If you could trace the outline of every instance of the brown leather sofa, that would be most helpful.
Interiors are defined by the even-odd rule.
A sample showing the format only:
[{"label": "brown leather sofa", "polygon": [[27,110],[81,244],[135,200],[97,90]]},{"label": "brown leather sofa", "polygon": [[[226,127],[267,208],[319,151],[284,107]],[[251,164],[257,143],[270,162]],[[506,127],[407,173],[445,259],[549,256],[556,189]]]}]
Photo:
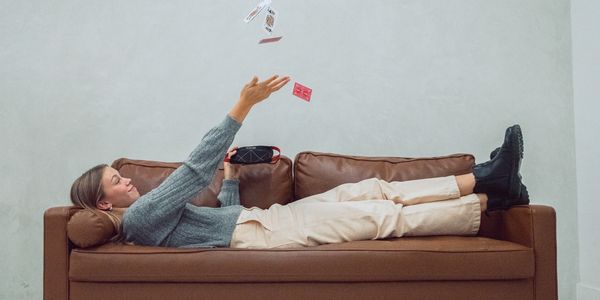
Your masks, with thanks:
[{"label": "brown leather sofa", "polygon": [[[371,241],[361,241],[298,249],[282,249],[262,250],[222,248],[206,249],[188,249],[136,246],[109,242],[86,248],[76,245],[69,237],[76,234],[69,226],[71,217],[82,210],[75,207],[56,207],[48,209],[44,216],[44,299],[129,299],[432,299],[531,299],[546,300],[557,299],[555,211],[551,207],[539,205],[516,206],[506,211],[483,214],[481,227],[477,236],[446,236],[410,237]],[[360,157],[311,152],[297,154],[294,163],[284,156],[277,164],[254,165],[242,167],[240,191],[243,206],[266,208],[275,203],[284,203],[327,190],[342,183],[377,177],[390,181],[470,173],[474,160],[473,156],[464,154],[430,158]],[[124,176],[131,178],[142,194],[156,186],[180,164],[123,159],[119,159],[112,164]],[[223,174],[219,169],[211,186],[194,200],[195,205],[219,206],[216,200]]]}]

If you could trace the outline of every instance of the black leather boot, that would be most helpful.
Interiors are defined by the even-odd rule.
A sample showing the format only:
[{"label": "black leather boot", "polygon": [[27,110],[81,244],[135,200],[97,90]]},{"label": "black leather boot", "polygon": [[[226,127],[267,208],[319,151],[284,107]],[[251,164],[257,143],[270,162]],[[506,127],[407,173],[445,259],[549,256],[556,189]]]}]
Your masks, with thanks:
[{"label": "black leather boot", "polygon": [[[510,204],[515,205],[526,205],[530,203],[530,201],[528,191],[526,186],[521,182],[521,191],[520,196],[518,199],[514,199],[514,201]],[[490,159],[492,159],[496,156],[500,149],[500,147],[498,147],[490,153]],[[522,179],[521,175],[519,173],[519,177]]]},{"label": "black leather boot", "polygon": [[504,142],[493,159],[484,163],[474,166],[473,172],[476,182],[474,189],[474,193],[484,193],[488,195],[488,210],[505,209],[514,204],[515,200],[519,200],[521,196],[521,187],[522,185],[519,174],[520,163],[523,155],[523,147],[522,134],[519,125],[515,125],[506,129]]},{"label": "black leather boot", "polygon": [[488,193],[487,195],[488,199],[487,204],[487,211],[506,210],[513,206],[518,205],[529,205],[529,196],[526,188],[523,184],[521,187],[521,195],[517,198],[507,198],[504,194]]}]

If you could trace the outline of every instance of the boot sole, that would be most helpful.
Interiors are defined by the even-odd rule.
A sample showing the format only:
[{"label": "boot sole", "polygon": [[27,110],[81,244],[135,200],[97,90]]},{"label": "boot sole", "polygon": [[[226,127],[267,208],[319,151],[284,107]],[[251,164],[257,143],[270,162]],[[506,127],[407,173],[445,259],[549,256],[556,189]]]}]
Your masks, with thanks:
[{"label": "boot sole", "polygon": [[509,199],[519,199],[521,192],[521,184],[520,179],[518,173],[519,168],[520,170],[521,161],[523,157],[524,148],[523,143],[523,139],[521,129],[519,125],[514,125],[511,129],[516,136],[516,141],[513,140],[513,142],[512,149],[514,153],[518,153],[518,159],[514,162],[513,166],[513,171],[510,178],[510,184],[512,188],[509,192]]},{"label": "boot sole", "polygon": [[[499,147],[495,149],[490,153],[489,159],[490,157],[490,160],[494,159],[496,155],[497,155],[501,148]],[[523,145],[523,140],[521,132],[519,130],[518,134],[519,138],[519,142]],[[521,145],[520,154],[520,158],[522,159],[524,155],[523,147]]]}]

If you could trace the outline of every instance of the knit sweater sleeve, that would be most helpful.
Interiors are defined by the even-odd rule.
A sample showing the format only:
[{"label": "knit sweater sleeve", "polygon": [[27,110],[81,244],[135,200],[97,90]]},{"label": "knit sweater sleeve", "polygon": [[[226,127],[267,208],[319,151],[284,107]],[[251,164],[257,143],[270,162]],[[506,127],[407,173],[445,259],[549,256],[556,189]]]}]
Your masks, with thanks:
[{"label": "knit sweater sleeve", "polygon": [[225,155],[241,125],[227,114],[225,119],[217,126],[208,131],[197,146],[179,168],[178,168],[157,187],[141,197],[128,208],[123,218],[123,230],[126,240],[139,244],[156,246],[161,245],[178,224],[186,204],[194,198],[199,192],[210,184],[220,161]]},{"label": "knit sweater sleeve", "polygon": [[227,206],[236,205],[240,205],[239,190],[239,180],[235,179],[224,179],[219,195],[217,197],[220,202],[222,207]]}]

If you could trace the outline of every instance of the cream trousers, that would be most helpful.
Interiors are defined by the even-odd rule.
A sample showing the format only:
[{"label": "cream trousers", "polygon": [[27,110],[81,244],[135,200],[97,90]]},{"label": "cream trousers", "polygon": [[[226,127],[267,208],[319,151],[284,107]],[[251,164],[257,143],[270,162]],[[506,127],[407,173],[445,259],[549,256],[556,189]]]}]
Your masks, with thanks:
[{"label": "cream trousers", "polygon": [[361,240],[368,240],[407,236],[452,235],[473,235],[478,232],[481,214],[479,198],[474,194],[460,197],[459,189],[454,176],[399,182],[388,182],[375,178],[368,179],[355,183],[343,184],[326,192],[301,199],[286,205],[275,204],[265,210],[256,207],[244,209],[237,221],[230,246],[234,248],[281,248],[302,247]]}]

